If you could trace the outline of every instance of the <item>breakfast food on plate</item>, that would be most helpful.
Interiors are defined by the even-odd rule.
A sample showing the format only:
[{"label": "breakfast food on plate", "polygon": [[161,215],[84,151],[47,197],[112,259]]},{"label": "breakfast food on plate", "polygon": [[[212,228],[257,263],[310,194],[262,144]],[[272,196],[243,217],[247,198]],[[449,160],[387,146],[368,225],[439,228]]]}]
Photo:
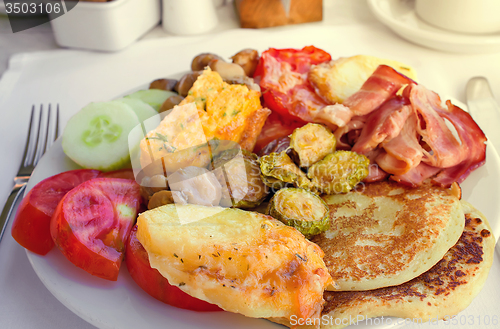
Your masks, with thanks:
[{"label": "breakfast food on plate", "polygon": [[[116,280],[126,244],[126,263],[132,277],[149,295],[174,306],[198,311],[225,310],[257,318],[264,318],[293,327],[302,326],[293,320],[306,319],[325,328],[335,328],[336,321],[324,325],[324,316],[340,319],[377,316],[436,317],[452,316],[467,306],[483,285],[492,261],[494,241],[485,217],[461,199],[459,183],[485,162],[485,136],[469,115],[448,101],[444,106],[438,95],[415,82],[415,71],[403,63],[361,55],[334,60],[323,50],[310,46],[299,49],[269,49],[261,54],[249,48],[234,55],[231,63],[214,54],[202,53],[192,61],[192,71],[178,80],[157,79],[148,88],[111,102],[91,103],[70,119],[61,143],[66,154],[81,166],[105,170],[125,167],[130,163],[129,150],[136,168],[127,171],[66,173],[72,183],[66,182],[42,206],[33,204],[36,196],[47,191],[36,187],[28,194],[24,225],[13,224],[21,242],[34,241],[27,247],[41,254],[48,252],[54,242],[69,260],[90,273],[109,280]],[[30,237],[33,218],[42,219],[32,227],[40,228],[39,240]],[[140,209],[147,204],[148,210],[139,215],[136,228],[129,234]],[[58,187],[60,175],[48,180]]]},{"label": "breakfast food on plate", "polygon": [[283,188],[276,192],[269,202],[267,213],[274,218],[279,220],[287,225],[295,228],[309,238],[326,230],[329,226],[330,222],[329,213],[329,209],[325,202],[320,197],[313,193],[304,189],[296,188]]},{"label": "breakfast food on plate", "polygon": [[409,281],[434,266],[456,242],[462,233],[464,225],[463,210],[459,200],[450,190],[430,185],[413,188],[402,186],[394,182],[386,181],[368,184],[358,191],[342,194],[330,195],[323,197],[330,209],[330,228],[325,232],[312,238],[313,242],[317,243],[325,253],[324,259],[332,277],[337,284],[334,290],[367,290],[396,285]]},{"label": "breakfast food on plate", "polygon": [[413,80],[416,81],[416,72],[411,66],[392,60],[384,59],[366,55],[357,55],[355,56],[338,58],[338,59],[316,65],[311,68],[308,78],[314,87],[318,94],[331,104],[342,103],[350,96],[358,91],[366,80],[372,75],[379,65],[386,65],[391,67]]},{"label": "breakfast food on plate", "polygon": [[332,282],[322,259],[323,254],[320,248],[306,239],[296,230],[283,224],[269,216],[237,209],[191,205],[167,205],[139,214],[137,237],[148,253],[151,267],[157,269],[169,282],[192,296],[215,304],[228,311],[240,313],[250,317],[281,319],[286,322],[293,315],[301,317],[318,318],[323,305],[323,292],[326,286]]},{"label": "breakfast food on plate", "polygon": [[462,201],[462,205],[465,215],[465,227],[457,243],[450,249],[446,253],[440,261],[428,271],[409,281],[400,285],[379,289],[364,291],[325,292],[324,296],[326,303],[322,312],[322,319],[327,319],[320,325],[321,329],[340,329],[352,323],[353,319],[366,319],[379,316],[394,316],[421,322],[443,320],[447,321],[466,308],[481,290],[487,278],[494,257],[495,239],[491,233],[491,229],[486,218],[471,205],[466,202]]}]

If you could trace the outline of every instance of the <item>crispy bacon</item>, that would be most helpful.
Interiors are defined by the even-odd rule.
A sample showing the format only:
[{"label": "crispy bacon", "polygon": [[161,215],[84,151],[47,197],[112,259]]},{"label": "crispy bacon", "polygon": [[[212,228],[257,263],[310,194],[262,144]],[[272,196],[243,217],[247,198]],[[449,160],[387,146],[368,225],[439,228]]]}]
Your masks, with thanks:
[{"label": "crispy bacon", "polygon": [[364,154],[379,145],[380,143],[389,141],[399,135],[408,116],[412,113],[412,109],[409,105],[409,101],[401,96],[396,96],[382,104],[378,109],[369,114],[364,127],[355,145],[353,146],[352,151],[362,154]]}]

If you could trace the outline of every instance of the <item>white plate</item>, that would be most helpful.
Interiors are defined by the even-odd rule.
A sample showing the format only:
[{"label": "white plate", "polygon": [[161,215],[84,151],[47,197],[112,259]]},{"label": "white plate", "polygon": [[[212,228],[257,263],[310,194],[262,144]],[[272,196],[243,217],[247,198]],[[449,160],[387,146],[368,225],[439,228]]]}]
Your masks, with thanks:
[{"label": "white plate", "polygon": [[376,17],[400,36],[412,42],[423,46],[448,52],[471,53],[480,53],[500,51],[500,32],[489,34],[462,34],[440,29],[424,22],[416,14],[414,8],[414,0],[368,0],[369,6]]},{"label": "white plate", "polygon": [[[56,248],[43,257],[27,251],[29,260],[39,278],[51,293],[63,304],[77,315],[98,328],[137,329],[147,325],[147,329],[184,328],[212,328],[216,329],[249,328],[280,328],[280,326],[261,319],[254,319],[227,312],[199,313],[175,308],[159,302],[140,289],[134,282],[123,264],[117,282],[112,282],[94,277],[71,264]],[[500,202],[500,161],[493,148],[487,147],[487,164],[473,172],[462,186],[464,199],[472,203],[490,219],[494,232],[499,232],[500,226]],[[28,185],[28,190],[45,178],[63,171],[79,168],[63,154],[60,138],[39,162]],[[375,327],[380,328],[395,327],[396,321],[391,321],[392,325],[387,324]],[[352,327],[359,329],[371,327],[363,323]]]}]

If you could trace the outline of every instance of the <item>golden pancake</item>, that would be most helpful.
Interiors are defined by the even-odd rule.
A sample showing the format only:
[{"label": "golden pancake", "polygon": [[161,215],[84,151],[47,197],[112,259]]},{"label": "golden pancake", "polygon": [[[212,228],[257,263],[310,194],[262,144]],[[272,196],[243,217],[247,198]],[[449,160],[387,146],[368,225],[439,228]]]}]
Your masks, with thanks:
[{"label": "golden pancake", "polygon": [[366,185],[356,191],[345,194],[329,195],[324,197],[325,202],[329,205],[331,222],[329,230],[311,239],[325,252],[324,260],[336,285],[330,286],[327,290],[367,290],[402,284],[418,276],[433,267],[457,241],[462,233],[464,226],[464,214],[460,201],[450,190],[430,185],[413,188],[406,187],[393,182],[385,181]]},{"label": "golden pancake", "polygon": [[[325,292],[324,298],[327,302],[322,313],[321,321],[315,320],[324,329],[339,329],[359,320],[369,319],[373,317],[392,316],[409,319],[413,322],[423,323],[429,321],[448,320],[466,308],[482,288],[487,278],[494,256],[495,240],[492,234],[491,229],[484,215],[466,202],[462,202],[466,218],[464,231],[456,245],[452,247],[438,263],[428,271],[408,282],[401,285],[368,291],[330,292]],[[292,325],[300,320],[291,321]]]}]

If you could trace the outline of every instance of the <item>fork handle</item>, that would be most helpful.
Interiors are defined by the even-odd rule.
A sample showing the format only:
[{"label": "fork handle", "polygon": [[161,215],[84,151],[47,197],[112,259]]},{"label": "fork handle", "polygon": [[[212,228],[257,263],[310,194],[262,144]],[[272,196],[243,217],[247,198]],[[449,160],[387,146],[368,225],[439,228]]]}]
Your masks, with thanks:
[{"label": "fork handle", "polygon": [[22,182],[24,183],[19,183],[14,186],[6,202],[2,212],[0,216],[0,229],[1,227],[0,236],[0,242],[2,238],[13,210],[16,204],[16,202],[19,196],[24,190],[26,186],[26,182]]}]

